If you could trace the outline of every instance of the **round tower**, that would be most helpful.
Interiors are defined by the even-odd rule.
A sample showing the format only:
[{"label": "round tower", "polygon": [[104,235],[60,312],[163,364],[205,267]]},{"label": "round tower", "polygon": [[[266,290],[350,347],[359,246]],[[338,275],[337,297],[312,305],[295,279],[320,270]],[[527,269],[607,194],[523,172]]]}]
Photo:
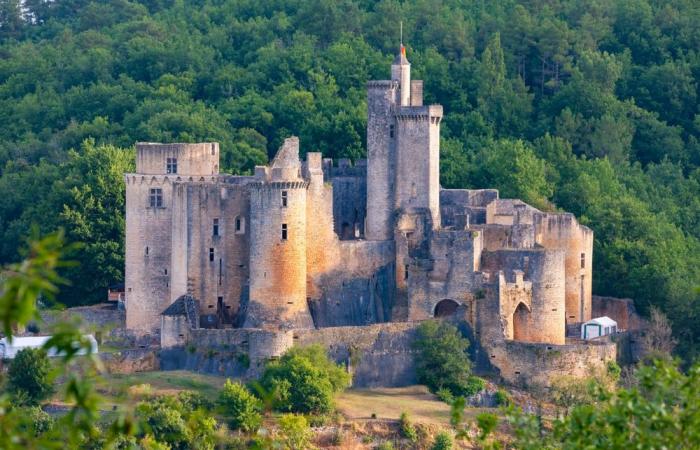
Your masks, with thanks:
[{"label": "round tower", "polygon": [[244,327],[272,329],[311,328],[313,324],[306,299],[306,209],[308,182],[301,177],[298,155],[298,138],[291,138],[286,140],[269,169],[261,168],[255,172],[259,180],[250,185],[250,291]]}]

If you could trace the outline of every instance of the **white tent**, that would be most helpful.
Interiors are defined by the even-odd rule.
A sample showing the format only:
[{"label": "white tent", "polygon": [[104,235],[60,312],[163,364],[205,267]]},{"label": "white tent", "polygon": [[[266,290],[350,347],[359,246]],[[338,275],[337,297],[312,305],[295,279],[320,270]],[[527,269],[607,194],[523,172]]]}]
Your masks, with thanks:
[{"label": "white tent", "polygon": [[[52,336],[29,336],[27,337],[14,337],[10,343],[7,338],[0,339],[0,359],[13,359],[20,350],[27,348],[41,348]],[[97,353],[98,349],[97,342],[93,335],[84,335],[90,341],[91,347],[91,353]],[[53,348],[48,350],[48,356],[57,356],[56,349]],[[81,350],[77,353],[84,356],[87,352],[85,350]]]},{"label": "white tent", "polygon": [[591,339],[616,333],[617,329],[617,322],[606,316],[601,316],[603,317],[594,318],[586,322],[581,325],[581,339]]}]

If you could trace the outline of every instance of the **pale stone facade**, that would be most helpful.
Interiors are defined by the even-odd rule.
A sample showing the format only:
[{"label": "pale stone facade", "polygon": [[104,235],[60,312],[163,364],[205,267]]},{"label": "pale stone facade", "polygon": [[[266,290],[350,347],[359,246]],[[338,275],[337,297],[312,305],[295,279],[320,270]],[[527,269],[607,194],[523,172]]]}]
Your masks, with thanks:
[{"label": "pale stone facade", "polygon": [[422,104],[423,82],[410,79],[410,64],[402,51],[391,66],[392,80],[368,82],[367,161],[340,161],[336,164],[317,153],[306,153],[306,161],[300,161],[298,138],[287,139],[269,166],[256,167],[253,177],[219,174],[219,144],[137,144],[137,172],[126,175],[126,297],[127,327],[145,333],[162,331],[168,347],[183,342],[182,321],[162,312],[182,296],[195,299],[199,309],[193,328],[256,328],[286,336],[290,330],[414,321],[461,312],[484,347],[512,341],[564,345],[566,325],[591,319],[593,233],[570,214],[542,212],[518,200],[500,199],[496,190],[444,190],[439,185],[439,149],[442,106]]}]

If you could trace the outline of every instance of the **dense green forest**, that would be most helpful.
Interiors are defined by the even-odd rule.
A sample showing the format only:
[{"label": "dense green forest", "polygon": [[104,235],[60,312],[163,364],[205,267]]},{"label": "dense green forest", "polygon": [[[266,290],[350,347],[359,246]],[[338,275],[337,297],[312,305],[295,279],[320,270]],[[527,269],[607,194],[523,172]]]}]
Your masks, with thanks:
[{"label": "dense green forest", "polygon": [[322,151],[328,157],[363,158],[366,120],[365,81],[386,78],[393,55],[397,51],[399,22],[403,20],[404,36],[415,78],[424,78],[426,102],[443,104],[442,183],[444,187],[500,188],[503,197],[519,197],[543,209],[571,211],[595,231],[594,288],[597,294],[633,297],[642,313],[657,305],[671,317],[682,355],[690,358],[700,342],[700,137],[699,91],[700,65],[700,4],[695,0],[424,0],[420,1],[318,0],[112,0],[0,0],[0,263],[17,260],[33,227],[43,233],[62,226],[70,240],[85,243],[73,256],[81,264],[64,271],[72,286],[62,290],[61,302],[71,305],[103,300],[105,286],[123,277],[123,173],[132,167],[134,141],[220,141],[223,169],[244,174],[269,158],[285,136],[298,134],[304,150]]}]

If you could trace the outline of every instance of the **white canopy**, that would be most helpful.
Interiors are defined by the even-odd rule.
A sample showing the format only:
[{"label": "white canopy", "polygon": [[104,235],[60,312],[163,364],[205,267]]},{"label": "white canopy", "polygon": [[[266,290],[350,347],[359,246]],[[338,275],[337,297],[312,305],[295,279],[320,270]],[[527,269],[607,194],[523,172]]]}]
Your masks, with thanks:
[{"label": "white canopy", "polygon": [[617,331],[617,322],[606,316],[601,316],[603,317],[594,318],[586,322],[581,325],[581,339],[591,339],[606,335],[613,334]]}]

